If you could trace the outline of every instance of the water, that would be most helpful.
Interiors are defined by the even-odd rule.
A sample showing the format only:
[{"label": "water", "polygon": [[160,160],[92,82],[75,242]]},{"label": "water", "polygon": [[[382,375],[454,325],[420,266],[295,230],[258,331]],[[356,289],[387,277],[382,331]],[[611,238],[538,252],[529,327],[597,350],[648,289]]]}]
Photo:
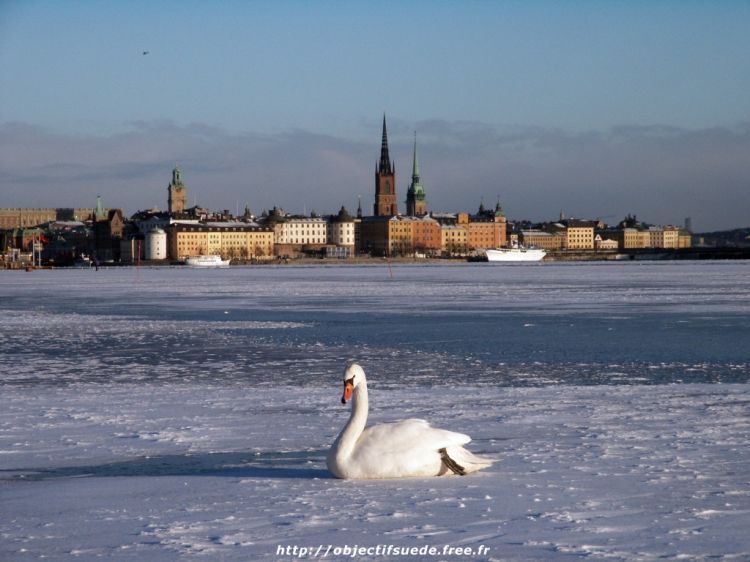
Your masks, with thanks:
[{"label": "water", "polygon": [[97,271],[67,270],[0,273],[0,374],[0,384],[22,385],[144,381],[203,382],[250,385],[319,384],[336,380],[345,361],[356,360],[375,373],[383,386],[457,384],[519,386],[559,384],[657,384],[681,382],[749,382],[750,371],[750,264],[739,262],[666,262],[662,263],[489,265],[471,264],[428,266],[271,266],[205,270],[178,268],[113,268]]}]

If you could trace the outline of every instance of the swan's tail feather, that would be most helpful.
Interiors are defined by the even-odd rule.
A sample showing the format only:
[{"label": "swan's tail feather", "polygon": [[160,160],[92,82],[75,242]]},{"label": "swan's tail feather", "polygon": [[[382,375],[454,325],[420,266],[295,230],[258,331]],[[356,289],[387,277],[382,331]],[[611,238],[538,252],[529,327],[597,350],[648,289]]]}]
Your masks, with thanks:
[{"label": "swan's tail feather", "polygon": [[440,449],[441,457],[445,466],[454,474],[465,475],[488,467],[492,465],[495,460],[484,457],[477,456],[470,451],[460,446],[455,446],[446,448]]},{"label": "swan's tail feather", "polygon": [[441,448],[438,452],[440,453],[442,462],[445,468],[446,468],[455,474],[462,475],[466,474],[465,468],[452,459],[448,454],[446,448]]}]

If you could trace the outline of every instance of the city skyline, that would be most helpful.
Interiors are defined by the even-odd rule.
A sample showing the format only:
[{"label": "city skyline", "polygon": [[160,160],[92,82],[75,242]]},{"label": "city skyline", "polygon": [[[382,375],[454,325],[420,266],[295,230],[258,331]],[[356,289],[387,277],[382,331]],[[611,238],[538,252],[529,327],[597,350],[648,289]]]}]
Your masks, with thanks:
[{"label": "city skyline", "polygon": [[744,55],[750,48],[742,23],[750,17],[750,6],[736,1],[712,7],[701,3],[550,3],[447,4],[283,3],[228,3],[218,6],[174,3],[140,4],[141,10],[108,5],[9,2],[0,7],[0,72],[15,79],[0,84],[0,206],[55,207],[88,205],[101,192],[107,206],[124,208],[127,214],[156,205],[164,209],[170,169],[179,164],[191,196],[187,203],[234,210],[247,204],[257,213],[276,205],[295,211],[335,212],[340,206],[372,208],[372,166],[377,160],[382,114],[387,113],[391,157],[395,162],[398,209],[404,209],[411,168],[414,130],[418,133],[421,176],[431,211],[466,211],[499,199],[513,219],[546,220],[564,211],[568,216],[620,218],[631,212],[655,224],[678,224],[689,215],[700,231],[747,226],[750,198],[750,63]]}]

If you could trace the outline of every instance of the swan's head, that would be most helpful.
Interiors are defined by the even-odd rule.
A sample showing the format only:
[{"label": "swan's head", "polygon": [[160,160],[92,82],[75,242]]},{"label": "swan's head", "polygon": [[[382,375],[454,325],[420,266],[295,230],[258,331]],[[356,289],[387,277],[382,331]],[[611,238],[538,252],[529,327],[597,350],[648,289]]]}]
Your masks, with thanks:
[{"label": "swan's head", "polygon": [[355,363],[350,363],[344,371],[344,392],[341,400],[342,404],[346,404],[347,401],[351,399],[352,393],[357,386],[365,382],[365,373],[361,366]]}]

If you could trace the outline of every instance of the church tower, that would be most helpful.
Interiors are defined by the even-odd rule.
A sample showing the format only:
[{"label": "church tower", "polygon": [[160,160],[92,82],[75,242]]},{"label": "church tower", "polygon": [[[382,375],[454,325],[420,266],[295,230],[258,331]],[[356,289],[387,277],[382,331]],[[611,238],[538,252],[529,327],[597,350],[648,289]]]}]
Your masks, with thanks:
[{"label": "church tower", "polygon": [[420,172],[417,154],[416,135],[416,131],[415,134],[413,156],[413,166],[412,181],[408,189],[406,202],[407,210],[407,215],[412,216],[423,216],[427,214],[427,209],[424,188],[421,183]]},{"label": "church tower", "polygon": [[170,215],[181,213],[186,210],[187,202],[187,190],[180,178],[180,171],[176,166],[172,173],[172,180],[168,187],[168,211]]},{"label": "church tower", "polygon": [[397,207],[395,189],[395,164],[390,160],[389,155],[387,136],[385,115],[384,113],[382,136],[380,162],[376,165],[375,182],[375,186],[376,190],[375,195],[374,216],[393,216],[398,214]]}]

